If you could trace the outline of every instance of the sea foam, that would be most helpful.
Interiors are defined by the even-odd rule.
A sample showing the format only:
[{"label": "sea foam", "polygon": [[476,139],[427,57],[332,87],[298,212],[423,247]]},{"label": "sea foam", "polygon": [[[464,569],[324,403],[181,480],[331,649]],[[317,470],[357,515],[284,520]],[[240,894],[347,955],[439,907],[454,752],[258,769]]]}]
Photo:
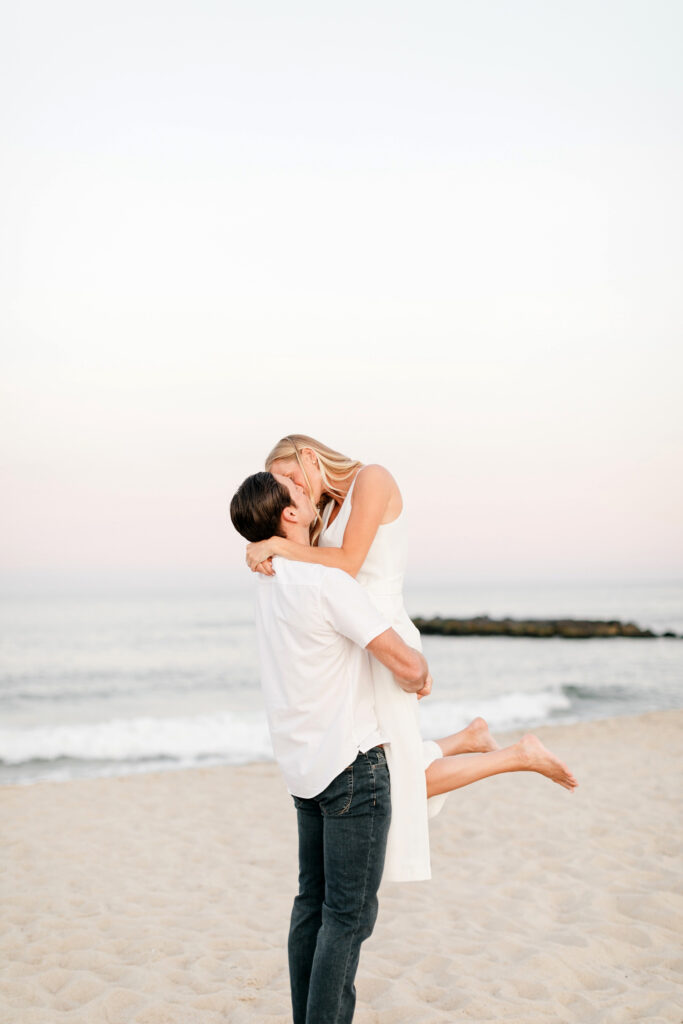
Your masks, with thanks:
[{"label": "sea foam", "polygon": [[487,721],[490,728],[499,730],[540,725],[564,712],[569,712],[573,704],[565,692],[558,687],[534,693],[515,692],[479,700],[475,698],[457,701],[422,700],[419,707],[421,727],[424,738],[434,739],[458,731],[476,716],[483,716]]},{"label": "sea foam", "polygon": [[[189,764],[213,758],[232,764],[273,758],[272,748],[264,715],[253,712],[242,714],[226,712],[194,716],[117,718],[99,722],[0,730],[0,762],[9,765],[67,759],[80,761],[133,763],[161,759]],[[559,712],[565,712],[572,706],[569,697],[559,689],[535,693],[512,693],[480,700],[442,701],[425,700],[420,703],[420,716],[424,738],[434,738],[461,728],[476,715],[483,715],[492,727],[499,729],[541,723]]]},{"label": "sea foam", "polygon": [[229,763],[238,763],[272,757],[272,749],[265,719],[256,715],[242,716],[230,713],[189,717],[150,717],[120,718],[99,722],[8,730],[0,729],[0,761],[15,765],[32,761],[49,761],[65,758],[78,760],[131,762],[162,758],[187,762],[208,758],[220,758]]}]

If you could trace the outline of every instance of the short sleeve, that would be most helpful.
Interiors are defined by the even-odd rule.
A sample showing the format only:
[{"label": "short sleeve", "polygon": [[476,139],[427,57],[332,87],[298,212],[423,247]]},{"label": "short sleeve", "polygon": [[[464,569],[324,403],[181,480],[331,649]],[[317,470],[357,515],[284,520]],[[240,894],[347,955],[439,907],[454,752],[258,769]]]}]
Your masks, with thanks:
[{"label": "short sleeve", "polygon": [[336,631],[364,648],[376,637],[390,628],[390,624],[375,607],[365,591],[358,582],[342,570],[331,569],[326,572],[320,591],[323,615]]}]

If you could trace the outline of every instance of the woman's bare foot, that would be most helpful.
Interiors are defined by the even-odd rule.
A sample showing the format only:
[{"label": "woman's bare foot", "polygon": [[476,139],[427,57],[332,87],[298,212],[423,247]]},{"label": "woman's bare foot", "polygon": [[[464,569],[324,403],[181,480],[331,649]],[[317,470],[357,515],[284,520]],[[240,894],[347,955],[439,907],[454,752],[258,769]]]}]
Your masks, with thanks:
[{"label": "woman's bare foot", "polygon": [[499,749],[499,745],[495,740],[489,730],[488,724],[483,717],[476,717],[466,728],[465,732],[471,740],[470,752],[475,753],[483,753]]},{"label": "woman's bare foot", "polygon": [[516,745],[522,762],[522,770],[534,771],[539,773],[571,791],[578,787],[578,782],[564,763],[543,745],[541,741],[534,734],[525,734]]},{"label": "woman's bare foot", "polygon": [[498,744],[490,733],[488,725],[484,718],[476,717],[463,729],[456,733],[438,740],[437,742],[445,756],[453,756],[466,753],[485,753],[500,749]]}]

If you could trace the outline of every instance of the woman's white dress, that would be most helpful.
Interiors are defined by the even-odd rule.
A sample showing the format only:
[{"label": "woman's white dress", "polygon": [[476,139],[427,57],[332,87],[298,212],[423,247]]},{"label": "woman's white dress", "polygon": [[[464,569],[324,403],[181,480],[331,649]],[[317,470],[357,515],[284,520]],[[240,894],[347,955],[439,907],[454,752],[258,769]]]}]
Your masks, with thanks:
[{"label": "woman's white dress", "polygon": [[[417,697],[402,690],[389,670],[373,657],[371,661],[377,718],[382,731],[388,738],[385,750],[391,778],[392,816],[383,878],[395,881],[425,880],[431,877],[428,826],[428,818],[440,810],[446,795],[426,799],[425,768],[443,752],[435,742],[422,740],[419,729]],[[420,634],[408,616],[403,600],[403,583],[407,559],[407,541],[404,516],[402,512],[394,522],[380,525],[357,578],[375,605],[405,642],[421,651]],[[336,518],[328,525],[334,504],[330,501],[323,514],[323,529],[318,542],[321,547],[341,547],[352,506],[352,495],[356,476]]]}]

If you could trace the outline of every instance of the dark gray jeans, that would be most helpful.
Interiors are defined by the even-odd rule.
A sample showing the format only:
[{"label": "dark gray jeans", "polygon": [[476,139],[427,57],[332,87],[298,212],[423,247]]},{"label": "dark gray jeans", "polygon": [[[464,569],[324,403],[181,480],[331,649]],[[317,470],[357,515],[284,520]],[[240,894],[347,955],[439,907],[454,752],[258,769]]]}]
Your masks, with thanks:
[{"label": "dark gray jeans", "polygon": [[349,1024],[353,1019],[356,997],[354,981],[362,943],[372,932],[378,912],[377,892],[382,876],[391,811],[389,772],[382,747],[375,747],[365,753],[359,753],[354,763],[337,776],[323,792],[311,799],[294,797],[298,819],[299,847],[299,893],[294,900],[288,944],[290,977],[294,1024]]}]

